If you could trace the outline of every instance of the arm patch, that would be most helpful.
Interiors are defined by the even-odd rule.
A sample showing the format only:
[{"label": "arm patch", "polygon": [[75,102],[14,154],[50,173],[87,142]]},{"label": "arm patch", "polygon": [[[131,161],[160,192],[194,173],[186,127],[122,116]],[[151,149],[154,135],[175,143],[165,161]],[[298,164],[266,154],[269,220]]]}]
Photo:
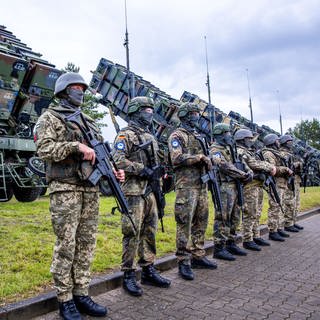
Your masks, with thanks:
[{"label": "arm patch", "polygon": [[174,148],[176,148],[180,146],[180,144],[179,140],[175,138],[175,140],[174,138],[171,142],[171,146]]}]

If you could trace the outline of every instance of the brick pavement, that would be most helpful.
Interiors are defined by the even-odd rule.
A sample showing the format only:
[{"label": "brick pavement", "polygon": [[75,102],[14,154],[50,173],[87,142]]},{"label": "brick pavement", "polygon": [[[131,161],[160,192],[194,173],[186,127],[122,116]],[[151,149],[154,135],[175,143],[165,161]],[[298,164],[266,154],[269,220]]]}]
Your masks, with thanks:
[{"label": "brick pavement", "polygon": [[[305,229],[301,232],[293,235],[283,243],[272,242],[272,246],[264,248],[261,252],[249,252],[248,257],[238,257],[235,262],[224,262],[218,261],[218,270],[195,270],[195,280],[191,281],[182,280],[177,274],[177,268],[164,272],[165,276],[172,279],[172,286],[168,289],[162,289],[143,285],[144,295],[139,298],[132,297],[124,293],[121,288],[107,292],[96,297],[96,301],[106,305],[110,311],[106,319],[137,320],[151,319],[182,320],[218,319],[223,320],[261,320],[265,319],[276,320],[286,319],[299,320],[307,319],[314,320],[320,320],[320,218],[318,214],[301,222]],[[57,312],[53,312],[33,320],[51,320],[60,319]]]}]

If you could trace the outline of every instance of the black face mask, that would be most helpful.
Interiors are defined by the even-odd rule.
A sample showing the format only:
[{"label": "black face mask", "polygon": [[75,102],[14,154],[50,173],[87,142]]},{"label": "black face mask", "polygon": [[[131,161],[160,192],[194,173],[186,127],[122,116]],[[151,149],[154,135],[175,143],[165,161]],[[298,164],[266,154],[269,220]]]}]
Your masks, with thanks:
[{"label": "black face mask", "polygon": [[215,139],[219,144],[226,146],[227,145],[231,145],[231,147],[234,143],[233,139],[230,133],[231,132],[226,132],[222,134],[216,136]]},{"label": "black face mask", "polygon": [[244,143],[245,147],[250,148],[254,145],[254,141],[253,140],[249,138],[245,138],[244,141]]},{"label": "black face mask", "polygon": [[152,123],[153,117],[153,113],[148,112],[144,111],[141,111],[140,114],[140,121],[146,125],[148,126]]},{"label": "black face mask", "polygon": [[67,99],[70,103],[74,105],[79,106],[83,103],[84,99],[84,93],[82,90],[71,88],[67,88],[66,93],[67,91]]},{"label": "black face mask", "polygon": [[199,119],[200,118],[198,114],[197,115],[195,114],[189,114],[187,117],[188,124],[192,127],[194,128],[195,127],[198,125]]}]

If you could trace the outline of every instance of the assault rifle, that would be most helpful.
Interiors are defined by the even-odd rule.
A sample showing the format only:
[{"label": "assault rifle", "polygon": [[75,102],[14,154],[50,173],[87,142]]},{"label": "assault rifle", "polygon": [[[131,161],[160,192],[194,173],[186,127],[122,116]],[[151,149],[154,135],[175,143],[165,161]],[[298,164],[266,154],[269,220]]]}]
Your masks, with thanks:
[{"label": "assault rifle", "polygon": [[284,159],[285,166],[289,168],[293,173],[291,176],[290,175],[287,181],[288,187],[295,195],[295,178],[294,173],[295,171],[293,157],[292,155],[289,155],[288,158]]},{"label": "assault rifle", "polygon": [[[78,111],[64,118],[66,119],[64,120],[76,124],[81,131],[86,142],[88,146],[92,148],[95,151],[96,157],[95,163],[93,167],[93,172],[89,175],[88,179],[94,187],[103,180],[107,180],[111,190],[117,202],[118,207],[117,207],[120,212],[128,217],[135,231],[137,230],[131,216],[131,212],[126,199],[114,174],[113,169],[117,171],[117,167],[112,157],[111,153],[111,149],[108,143],[104,143],[97,140],[94,134],[89,126],[87,121],[79,109]],[[103,186],[103,183],[100,183],[100,189],[103,194],[108,194],[107,188]]]},{"label": "assault rifle", "polygon": [[[284,211],[281,202],[281,200],[278,193],[276,185],[276,182],[273,176],[269,175],[268,174],[264,182],[264,186],[266,190],[272,199],[278,204],[280,208],[282,213],[284,214]],[[255,153],[257,154],[257,155],[261,161],[265,161],[265,159],[261,151]]]},{"label": "assault rifle", "polygon": [[[220,188],[217,179],[216,169],[214,165],[213,167],[210,171],[206,166],[206,172],[201,178],[202,183],[208,183],[208,188],[211,194],[215,210],[221,212],[222,210],[222,203],[221,199]],[[202,148],[205,156],[209,157],[209,148],[206,139],[201,137],[197,137],[195,138],[199,141]]]},{"label": "assault rifle", "polygon": [[[158,209],[158,218],[160,219],[162,232],[164,232],[163,220],[164,214],[164,210],[166,203],[164,194],[161,187],[160,180],[162,176],[163,171],[161,166],[157,163],[156,158],[153,142],[151,140],[138,146],[139,148],[145,152],[147,158],[148,164],[148,168],[152,170],[152,174],[149,179],[148,185],[149,185],[155,197]],[[151,152],[149,151],[151,146]]]},{"label": "assault rifle", "polygon": [[302,181],[304,189],[304,193],[306,192],[306,188],[307,184],[308,176],[310,161],[310,155],[308,152],[307,154],[304,158],[304,161],[302,173]]},{"label": "assault rifle", "polygon": [[[236,146],[230,144],[229,146],[232,159],[234,166],[238,169],[245,172],[245,168],[244,163],[240,160],[238,155],[237,152]],[[244,199],[243,190],[243,186],[242,182],[238,179],[235,179],[238,196],[238,204],[242,212],[243,212]]]}]

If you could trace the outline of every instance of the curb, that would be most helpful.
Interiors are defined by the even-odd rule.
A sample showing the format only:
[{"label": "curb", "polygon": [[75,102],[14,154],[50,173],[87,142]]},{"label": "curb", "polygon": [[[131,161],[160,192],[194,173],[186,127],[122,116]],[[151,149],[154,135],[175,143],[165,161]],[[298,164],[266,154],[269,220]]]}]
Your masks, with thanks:
[{"label": "curb", "polygon": [[[45,314],[58,309],[58,304],[55,292],[54,291],[44,294],[18,302],[10,304],[0,308],[0,320],[5,320],[28,319]],[[122,283],[123,272],[118,271],[111,274],[100,275],[96,277],[91,281],[90,288],[90,295],[95,296],[120,287]],[[170,255],[156,260],[155,267],[162,272],[173,268],[177,266],[177,263],[175,255]],[[320,213],[320,208],[316,208],[305,212],[299,215],[296,220],[300,221]],[[209,255],[213,253],[213,241],[205,243],[206,254]],[[264,235],[268,233],[268,229],[266,225],[261,225],[260,228],[261,235]],[[140,279],[140,270],[137,273],[137,278]]]}]

